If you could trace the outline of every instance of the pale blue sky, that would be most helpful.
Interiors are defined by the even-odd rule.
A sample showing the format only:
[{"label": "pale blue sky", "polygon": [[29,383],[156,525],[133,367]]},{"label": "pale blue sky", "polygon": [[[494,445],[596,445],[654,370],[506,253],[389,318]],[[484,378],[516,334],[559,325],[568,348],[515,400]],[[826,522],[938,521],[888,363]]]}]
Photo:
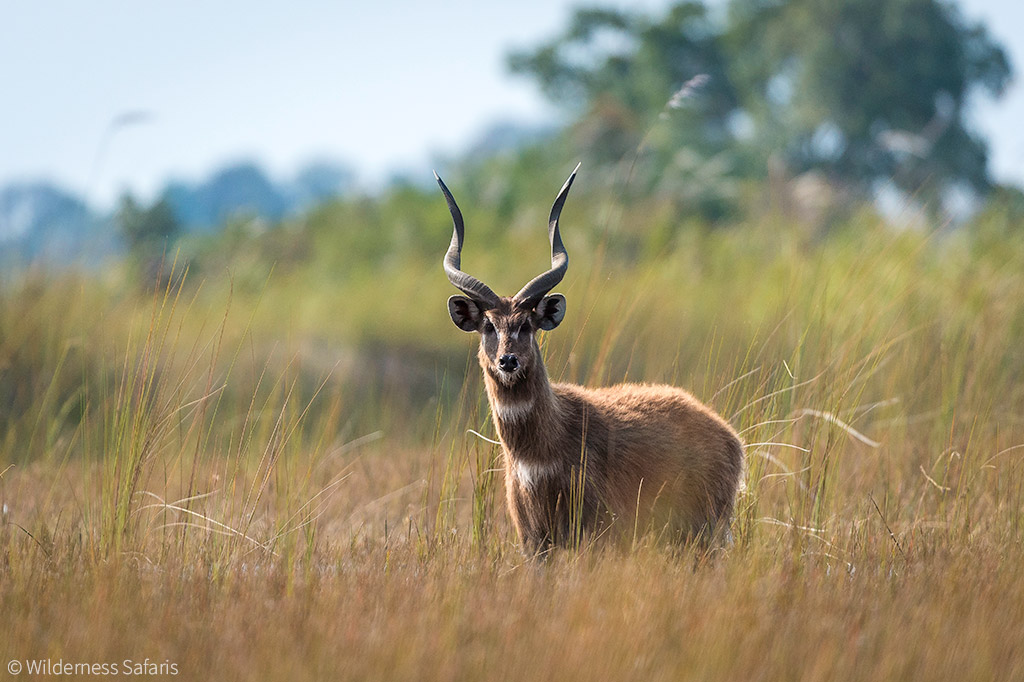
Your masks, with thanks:
[{"label": "pale blue sky", "polygon": [[[503,61],[510,47],[534,45],[562,28],[578,0],[520,0],[516,3],[461,0],[453,2],[260,2],[180,0],[174,3],[59,0],[5,4],[0,16],[0,182],[49,177],[105,206],[127,187],[148,197],[169,178],[199,179],[221,164],[240,159],[258,159],[275,177],[287,177],[313,158],[337,158],[351,163],[363,178],[373,183],[395,168],[429,173],[431,153],[457,151],[495,120],[546,121],[554,114],[530,82],[508,76]],[[1024,185],[1024,96],[1019,77],[1000,104],[979,106],[975,119],[991,139],[995,174]],[[986,20],[992,32],[1007,46],[1019,71],[1024,69],[1024,3],[1019,0],[962,0],[967,17]],[[102,145],[110,120],[127,111],[151,111],[151,120],[121,130]],[[668,5],[666,0],[633,1],[631,7],[654,9]]]}]

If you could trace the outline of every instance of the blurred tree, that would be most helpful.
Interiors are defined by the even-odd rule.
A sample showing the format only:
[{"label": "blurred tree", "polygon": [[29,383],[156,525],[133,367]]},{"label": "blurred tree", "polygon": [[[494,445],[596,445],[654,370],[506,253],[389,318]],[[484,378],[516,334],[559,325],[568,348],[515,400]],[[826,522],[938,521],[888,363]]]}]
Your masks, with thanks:
[{"label": "blurred tree", "polygon": [[981,194],[990,188],[986,143],[969,128],[965,113],[971,94],[980,87],[995,97],[1001,94],[1012,72],[1006,54],[981,25],[967,23],[952,3],[942,0],[730,0],[727,38],[731,71],[752,126],[752,139],[763,154],[779,154],[791,173],[820,168],[833,180],[864,196],[876,181],[891,181],[901,190],[928,201],[938,199],[952,187],[968,187]]},{"label": "blurred tree", "polygon": [[291,207],[287,195],[287,189],[279,186],[272,182],[257,163],[245,161],[222,168],[205,181],[197,184],[173,182],[166,189],[164,197],[172,208],[176,217],[191,231],[215,231],[231,219],[244,218],[260,218],[273,222],[278,221],[285,217]]},{"label": "blurred tree", "polygon": [[122,197],[116,218],[119,232],[138,268],[140,276],[148,283],[159,281],[161,274],[161,265],[164,261],[168,247],[181,232],[180,225],[168,201],[163,197],[147,209],[142,207],[130,193]]},{"label": "blurred tree", "polygon": [[995,185],[985,206],[978,214],[974,216],[972,222],[976,231],[993,238],[998,242],[1010,238],[1018,239],[1024,232],[1024,191],[1017,187],[1002,185]]},{"label": "blurred tree", "polygon": [[161,249],[179,233],[179,225],[167,201],[161,198],[148,209],[141,207],[130,193],[122,197],[118,213],[118,223],[122,237],[130,251]]},{"label": "blurred tree", "polygon": [[1011,77],[1007,54],[980,25],[968,24],[947,0],[733,0],[716,16],[701,1],[687,0],[673,4],[661,19],[607,9],[578,9],[564,34],[533,50],[514,53],[508,61],[513,72],[533,76],[545,94],[576,117],[569,131],[592,161],[631,164],[642,150],[644,162],[636,168],[637,190],[686,198],[678,203],[698,207],[707,218],[721,217],[738,193],[737,178],[765,176],[769,167],[782,168],[790,176],[817,169],[844,197],[870,197],[879,182],[889,182],[935,207],[944,195],[962,201],[964,188],[982,194],[990,188],[985,141],[969,127],[966,112],[971,95],[980,89],[998,97]]},{"label": "blurred tree", "polygon": [[[631,156],[662,116],[664,120],[647,146],[654,151],[665,150],[666,159],[683,146],[706,158],[731,146],[730,117],[738,107],[738,98],[729,80],[721,40],[722,32],[701,2],[687,1],[674,4],[662,18],[651,18],[625,11],[583,8],[575,13],[565,34],[535,49],[512,54],[509,59],[511,71],[535,78],[545,94],[579,118],[574,130],[592,160],[614,163]],[[697,76],[701,87],[685,89]]]},{"label": "blurred tree", "polygon": [[291,201],[302,211],[351,191],[355,184],[357,174],[351,168],[332,161],[321,160],[309,163],[300,170],[288,189]]}]

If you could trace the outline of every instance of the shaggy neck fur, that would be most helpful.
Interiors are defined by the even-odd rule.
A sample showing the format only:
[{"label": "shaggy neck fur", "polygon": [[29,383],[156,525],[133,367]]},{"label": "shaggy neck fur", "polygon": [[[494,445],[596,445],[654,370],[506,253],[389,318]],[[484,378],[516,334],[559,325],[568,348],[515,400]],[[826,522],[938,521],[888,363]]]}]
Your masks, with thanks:
[{"label": "shaggy neck fur", "polygon": [[[495,424],[506,455],[515,461],[538,465],[554,463],[545,447],[561,431],[558,400],[552,389],[544,366],[541,362],[532,363],[526,374],[512,385],[505,384],[485,359],[481,358],[488,398]],[[539,351],[535,347],[535,357],[539,357]]]}]

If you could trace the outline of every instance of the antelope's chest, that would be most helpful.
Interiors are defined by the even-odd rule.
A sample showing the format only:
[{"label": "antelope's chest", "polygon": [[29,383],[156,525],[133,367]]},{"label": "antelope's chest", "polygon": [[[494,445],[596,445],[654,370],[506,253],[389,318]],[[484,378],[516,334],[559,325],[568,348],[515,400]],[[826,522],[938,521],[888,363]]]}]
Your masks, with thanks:
[{"label": "antelope's chest", "polygon": [[523,495],[530,496],[542,494],[556,488],[560,488],[566,475],[558,463],[550,463],[511,458],[510,463],[510,475],[515,486]]}]

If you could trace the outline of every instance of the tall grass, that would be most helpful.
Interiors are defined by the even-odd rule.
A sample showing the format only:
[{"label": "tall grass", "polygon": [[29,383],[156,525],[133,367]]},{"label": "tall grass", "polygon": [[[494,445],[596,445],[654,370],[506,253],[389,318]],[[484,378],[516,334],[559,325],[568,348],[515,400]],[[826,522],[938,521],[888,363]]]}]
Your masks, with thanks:
[{"label": "tall grass", "polygon": [[[571,312],[542,345],[552,378],[596,385],[628,379],[684,385],[730,420],[747,443],[747,471],[733,526],[735,543],[721,554],[679,557],[642,532],[628,550],[577,538],[578,551],[559,553],[541,568],[521,557],[504,510],[503,472],[470,339],[451,327],[442,305],[448,289],[435,262],[412,251],[398,253],[391,277],[341,276],[318,258],[236,286],[230,278],[188,276],[140,297],[89,275],[29,280],[0,293],[0,502],[5,506],[0,534],[0,657],[86,660],[172,659],[187,678],[646,679],[1014,679],[1024,675],[1024,471],[1024,245],[1011,239],[902,232],[864,219],[814,244],[796,229],[767,220],[721,232],[682,231],[642,263],[621,257],[577,234],[565,292]],[[474,255],[474,272],[502,271],[495,256]]]}]

